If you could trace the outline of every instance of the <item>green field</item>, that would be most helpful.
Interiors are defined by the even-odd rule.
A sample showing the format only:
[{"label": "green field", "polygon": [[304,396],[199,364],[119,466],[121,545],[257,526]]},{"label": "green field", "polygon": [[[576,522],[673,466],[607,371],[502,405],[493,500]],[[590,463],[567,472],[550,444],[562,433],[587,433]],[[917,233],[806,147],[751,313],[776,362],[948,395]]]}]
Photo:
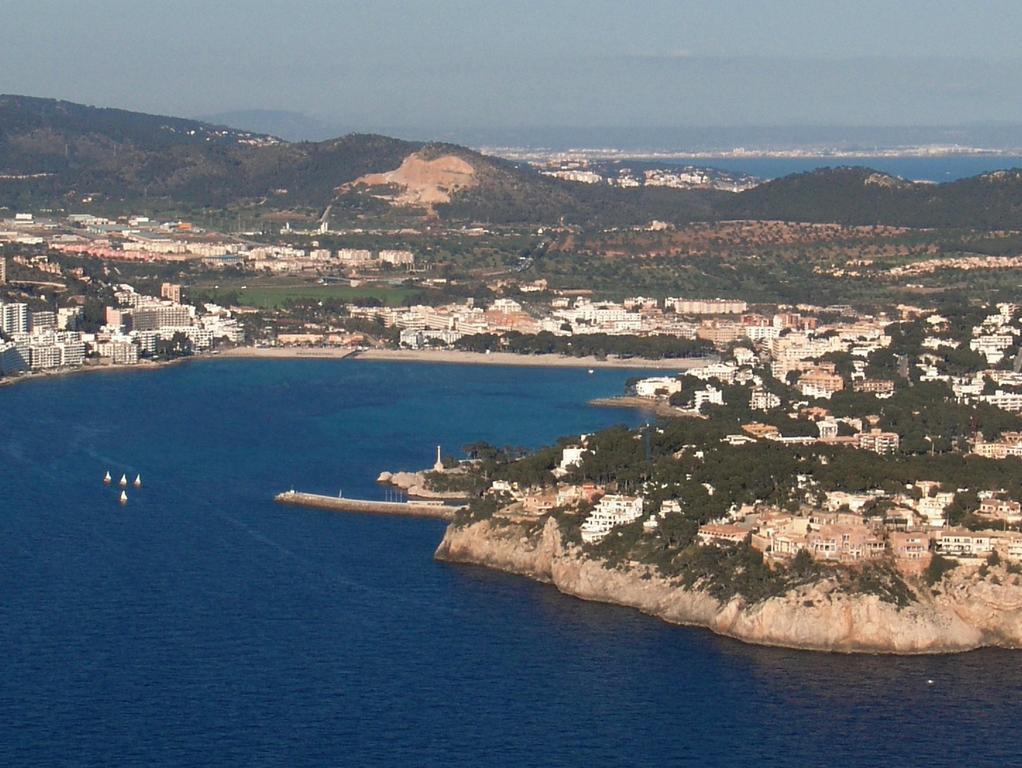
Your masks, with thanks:
[{"label": "green field", "polygon": [[211,286],[195,287],[202,295],[212,301],[217,301],[217,296],[233,298],[235,295],[239,304],[267,309],[280,307],[290,299],[334,299],[349,301],[360,298],[375,298],[390,306],[400,305],[404,299],[417,293],[416,289],[401,286],[371,285],[355,287],[344,285],[326,285],[306,283],[298,284],[270,284],[257,285],[228,285],[220,284],[218,289]]}]

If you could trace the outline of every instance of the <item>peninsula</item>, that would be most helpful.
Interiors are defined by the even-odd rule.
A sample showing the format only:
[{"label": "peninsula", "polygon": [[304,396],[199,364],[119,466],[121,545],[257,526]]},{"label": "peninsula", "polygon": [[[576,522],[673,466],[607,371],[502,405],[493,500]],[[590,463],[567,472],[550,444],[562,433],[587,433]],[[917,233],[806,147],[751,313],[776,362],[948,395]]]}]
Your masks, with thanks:
[{"label": "peninsula", "polygon": [[857,311],[854,320],[779,313],[758,327],[774,329],[771,341],[721,346],[721,360],[674,374],[631,379],[623,397],[596,403],[647,407],[662,419],[657,424],[563,437],[557,444],[525,455],[486,445],[469,445],[463,472],[481,492],[451,523],[435,555],[442,560],[482,565],[548,582],[569,595],[630,606],[672,622],[697,625],[752,643],[826,651],[915,654],[963,651],[988,646],[1022,648],[1022,380],[1014,347],[1022,311],[1016,304],[967,301],[935,309],[905,308],[896,316]]}]

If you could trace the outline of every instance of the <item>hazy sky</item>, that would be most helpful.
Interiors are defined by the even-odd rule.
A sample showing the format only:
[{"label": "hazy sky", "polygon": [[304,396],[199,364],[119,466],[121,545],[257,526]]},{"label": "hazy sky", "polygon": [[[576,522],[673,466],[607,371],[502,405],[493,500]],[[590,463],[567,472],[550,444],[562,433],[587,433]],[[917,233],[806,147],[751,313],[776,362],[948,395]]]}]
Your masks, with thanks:
[{"label": "hazy sky", "polygon": [[93,104],[188,116],[251,109],[296,110],[356,127],[403,126],[414,128],[562,125],[647,126],[692,125],[903,125],[1022,121],[1021,1],[1016,0],[962,1],[790,0],[651,0],[644,2],[589,0],[430,0],[418,3],[386,0],[201,0],[0,0],[0,92],[57,97]]}]

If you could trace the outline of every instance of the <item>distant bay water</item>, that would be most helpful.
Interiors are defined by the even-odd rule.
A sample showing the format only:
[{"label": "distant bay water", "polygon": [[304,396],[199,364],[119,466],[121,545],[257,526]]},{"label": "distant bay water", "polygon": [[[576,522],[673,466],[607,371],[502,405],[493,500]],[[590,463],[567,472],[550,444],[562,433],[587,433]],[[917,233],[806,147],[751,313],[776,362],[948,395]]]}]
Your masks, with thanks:
[{"label": "distant bay water", "polygon": [[[219,360],[142,373],[95,374],[35,381],[0,391],[0,765],[299,766],[951,765],[1005,766],[1017,763],[1015,702],[1022,691],[1022,655],[1002,650],[947,657],[898,658],[815,654],[746,646],[697,629],[671,626],[629,610],[578,601],[525,579],[431,560],[444,526],[435,521],[340,515],[276,506],[271,495],[285,487],[383,497],[374,480],[380,469],[415,469],[431,463],[436,442],[450,452],[473,440],[536,447],[563,435],[646,419],[634,411],[589,408],[587,399],[618,393],[631,372],[318,361]],[[144,478],[124,508],[100,481],[105,470]]]},{"label": "distant bay water", "polygon": [[681,161],[671,161],[671,164],[710,167],[734,173],[741,173],[767,180],[827,167],[852,166],[866,167],[892,175],[915,181],[947,182],[1004,169],[1022,168],[1022,156],[978,155],[945,155],[924,157],[861,156],[849,157],[798,157],[699,158]]}]

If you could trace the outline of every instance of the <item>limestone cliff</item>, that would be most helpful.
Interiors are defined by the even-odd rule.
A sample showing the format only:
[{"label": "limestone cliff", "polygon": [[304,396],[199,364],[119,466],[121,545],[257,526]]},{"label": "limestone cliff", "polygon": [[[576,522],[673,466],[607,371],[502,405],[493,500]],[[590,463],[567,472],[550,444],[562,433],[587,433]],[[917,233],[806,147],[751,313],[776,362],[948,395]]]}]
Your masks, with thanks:
[{"label": "limestone cliff", "polygon": [[739,597],[723,603],[705,592],[678,586],[641,566],[613,570],[564,542],[555,521],[549,519],[539,536],[528,534],[527,528],[488,521],[449,526],[435,556],[444,561],[477,564],[551,583],[564,593],[584,599],[633,607],[672,623],[700,626],[749,643],[824,651],[909,654],[960,652],[986,646],[1022,648],[1022,580],[1000,568],[993,569],[982,579],[973,570],[959,568],[932,593],[922,590],[918,601],[902,609],[873,595],[851,595],[834,589],[834,584],[826,580],[750,606]]}]

